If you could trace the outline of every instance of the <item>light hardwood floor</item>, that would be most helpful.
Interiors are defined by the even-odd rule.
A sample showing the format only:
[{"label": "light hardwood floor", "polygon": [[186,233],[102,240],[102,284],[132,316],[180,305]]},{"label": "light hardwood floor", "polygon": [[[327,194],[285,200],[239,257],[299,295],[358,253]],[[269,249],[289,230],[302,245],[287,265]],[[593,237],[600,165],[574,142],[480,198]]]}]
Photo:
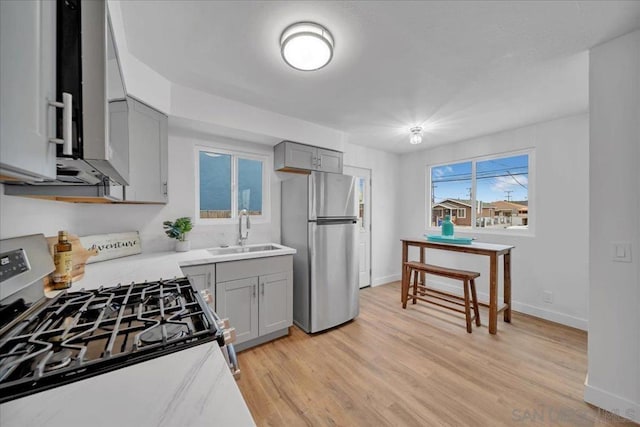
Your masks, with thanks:
[{"label": "light hardwood floor", "polygon": [[622,421],[583,402],[582,397],[587,364],[587,336],[585,332],[517,313],[513,315],[512,324],[498,323],[498,335],[489,335],[486,327],[488,312],[481,310],[483,326],[467,334],[463,316],[426,304],[408,305],[404,311],[399,300],[400,282],[360,291],[360,315],[356,320],[327,332],[310,336],[294,326],[289,336],[239,354],[242,376],[238,384],[258,426],[430,426],[625,425]]}]

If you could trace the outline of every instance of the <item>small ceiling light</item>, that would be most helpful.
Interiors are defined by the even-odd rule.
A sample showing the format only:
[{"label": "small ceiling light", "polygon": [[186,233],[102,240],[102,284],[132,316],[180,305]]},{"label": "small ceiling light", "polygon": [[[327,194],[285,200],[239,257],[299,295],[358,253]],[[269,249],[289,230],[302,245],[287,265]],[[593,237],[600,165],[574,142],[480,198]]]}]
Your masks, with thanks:
[{"label": "small ceiling light", "polygon": [[284,30],[280,38],[281,52],[283,58],[287,64],[296,69],[303,71],[310,71],[317,70],[328,64],[331,60],[333,55],[334,41],[332,36],[328,30],[319,24],[311,22],[299,22],[291,25]]},{"label": "small ceiling light", "polygon": [[411,135],[410,139],[410,143],[414,145],[420,144],[422,141],[422,132],[423,128],[421,126],[417,126],[410,129]]}]

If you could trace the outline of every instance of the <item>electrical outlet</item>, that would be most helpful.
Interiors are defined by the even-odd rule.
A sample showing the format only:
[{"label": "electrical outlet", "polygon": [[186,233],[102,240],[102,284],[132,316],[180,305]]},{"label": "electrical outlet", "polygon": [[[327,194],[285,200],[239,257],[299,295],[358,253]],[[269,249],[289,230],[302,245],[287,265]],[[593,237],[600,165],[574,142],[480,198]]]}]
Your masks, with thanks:
[{"label": "electrical outlet", "polygon": [[544,291],[543,294],[543,301],[546,303],[552,304],[553,302],[553,293],[550,291]]},{"label": "electrical outlet", "polygon": [[631,255],[631,243],[627,242],[612,242],[612,260],[615,262],[632,262]]}]

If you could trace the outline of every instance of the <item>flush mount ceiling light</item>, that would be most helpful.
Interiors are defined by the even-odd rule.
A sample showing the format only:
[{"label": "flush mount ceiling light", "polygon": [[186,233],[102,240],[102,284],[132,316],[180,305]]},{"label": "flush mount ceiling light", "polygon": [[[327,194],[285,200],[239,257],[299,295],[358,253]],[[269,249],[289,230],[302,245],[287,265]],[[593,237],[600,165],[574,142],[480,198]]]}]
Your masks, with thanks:
[{"label": "flush mount ceiling light", "polygon": [[422,141],[422,132],[423,128],[421,126],[417,126],[410,129],[411,135],[410,139],[410,143],[414,145],[420,144]]},{"label": "flush mount ceiling light", "polygon": [[333,55],[334,41],[330,32],[325,28],[317,23],[309,22],[299,22],[291,25],[284,30],[280,38],[281,52],[282,56],[286,63],[297,70],[308,71],[318,70],[328,64],[331,60]]}]

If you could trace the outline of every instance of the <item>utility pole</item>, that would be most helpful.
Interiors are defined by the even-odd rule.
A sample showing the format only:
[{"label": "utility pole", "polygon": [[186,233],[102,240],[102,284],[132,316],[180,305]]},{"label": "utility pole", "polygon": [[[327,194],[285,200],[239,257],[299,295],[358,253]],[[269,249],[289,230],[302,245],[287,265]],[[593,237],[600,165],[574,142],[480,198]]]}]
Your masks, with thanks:
[{"label": "utility pole", "polygon": [[505,190],[504,192],[506,193],[506,197],[508,198],[505,200],[509,202],[511,199],[511,198],[510,194],[514,191],[512,190]]},{"label": "utility pole", "polygon": [[470,187],[465,188],[467,189],[468,199],[471,200],[472,188]]},{"label": "utility pole", "polygon": [[436,186],[432,181],[431,188],[431,203],[433,206],[435,199],[435,189],[437,188],[437,184]]}]

